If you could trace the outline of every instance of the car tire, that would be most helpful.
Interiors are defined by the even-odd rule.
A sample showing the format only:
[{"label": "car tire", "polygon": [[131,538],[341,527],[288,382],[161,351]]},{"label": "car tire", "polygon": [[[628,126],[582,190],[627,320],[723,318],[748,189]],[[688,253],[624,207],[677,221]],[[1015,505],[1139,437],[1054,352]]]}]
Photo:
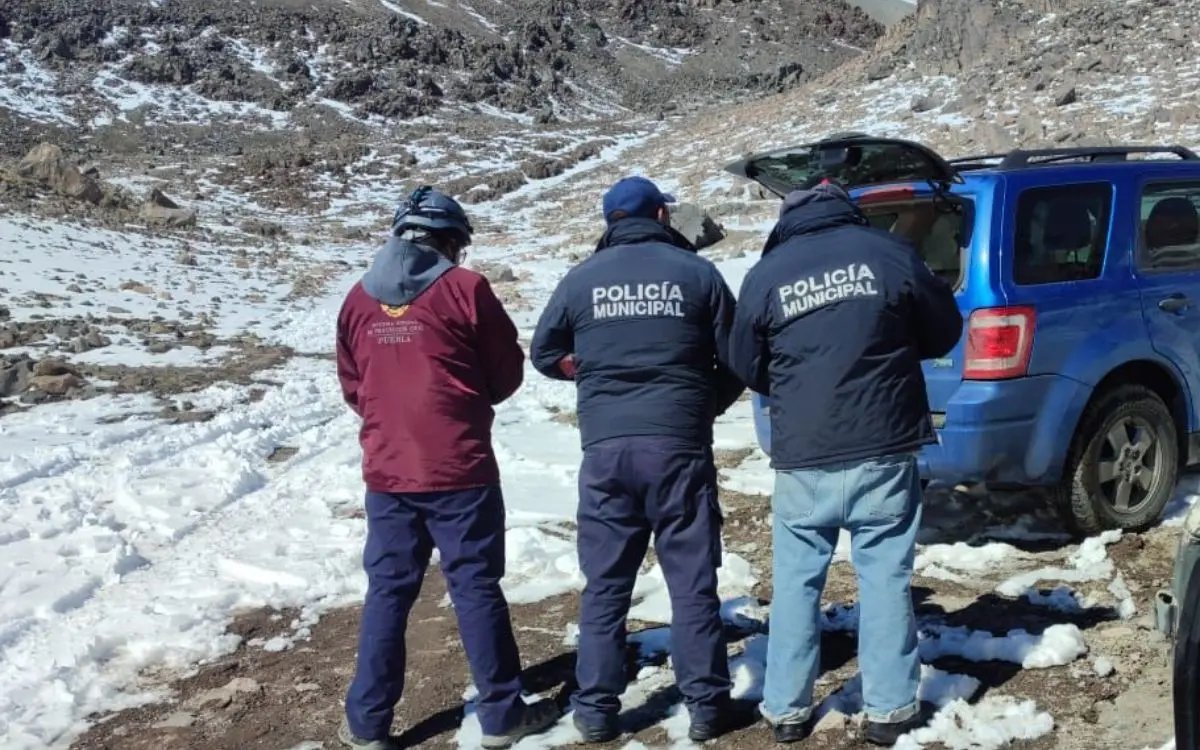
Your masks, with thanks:
[{"label": "car tire", "polygon": [[1179,591],[1181,609],[1174,650],[1173,689],[1176,746],[1181,750],[1200,747],[1200,571],[1193,571],[1186,591]]},{"label": "car tire", "polygon": [[1062,481],[1057,489],[1058,505],[1068,526],[1077,533],[1088,535],[1112,528],[1139,530],[1155,524],[1173,494],[1179,472],[1179,452],[1176,425],[1169,409],[1160,397],[1148,388],[1132,384],[1119,386],[1100,395],[1085,411],[1072,443]]}]

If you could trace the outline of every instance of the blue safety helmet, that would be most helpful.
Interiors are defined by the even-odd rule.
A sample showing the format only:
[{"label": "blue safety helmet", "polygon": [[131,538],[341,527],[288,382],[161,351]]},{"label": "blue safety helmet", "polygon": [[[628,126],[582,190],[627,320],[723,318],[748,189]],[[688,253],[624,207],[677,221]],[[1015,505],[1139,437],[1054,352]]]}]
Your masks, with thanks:
[{"label": "blue safety helmet", "polygon": [[473,229],[462,206],[451,197],[428,186],[422,186],[416,190],[398,206],[393,218],[392,229],[393,234],[398,235],[407,230],[413,229],[433,231],[450,231],[459,235],[463,246],[470,245]]}]

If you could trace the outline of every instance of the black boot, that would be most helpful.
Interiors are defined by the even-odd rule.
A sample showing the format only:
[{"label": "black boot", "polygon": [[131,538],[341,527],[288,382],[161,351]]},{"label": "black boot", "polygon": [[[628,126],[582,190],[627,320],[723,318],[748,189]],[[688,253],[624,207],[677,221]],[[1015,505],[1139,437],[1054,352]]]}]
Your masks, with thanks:
[{"label": "black boot", "polygon": [[809,737],[812,733],[815,722],[811,719],[806,722],[778,724],[772,726],[775,743],[788,744],[799,742]]},{"label": "black boot", "polygon": [[866,722],[865,737],[868,743],[883,746],[893,746],[901,736],[926,726],[932,718],[936,710],[932,704],[922,703],[915,715],[903,721],[888,723],[883,723],[870,721]]},{"label": "black boot", "polygon": [[706,742],[720,737],[730,732],[746,728],[755,723],[759,717],[756,706],[740,701],[730,701],[710,719],[702,720],[693,719],[689,728],[688,738],[694,742]]},{"label": "black boot", "polygon": [[576,713],[573,717],[573,724],[580,733],[585,744],[607,743],[617,739],[620,733],[616,719],[606,720],[596,724],[586,724],[579,717]]}]

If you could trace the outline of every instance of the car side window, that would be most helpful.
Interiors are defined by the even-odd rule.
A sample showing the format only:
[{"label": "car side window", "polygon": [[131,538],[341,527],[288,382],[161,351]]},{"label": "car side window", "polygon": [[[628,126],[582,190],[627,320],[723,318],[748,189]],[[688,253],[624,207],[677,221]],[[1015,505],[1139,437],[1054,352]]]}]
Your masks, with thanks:
[{"label": "car side window", "polygon": [[1141,226],[1139,247],[1137,259],[1138,267],[1145,270],[1156,271],[1200,268],[1200,181],[1151,183],[1143,189],[1141,203]]},{"label": "car side window", "polygon": [[1022,191],[1018,199],[1014,245],[1014,281],[1022,286],[1094,279],[1100,275],[1108,242],[1113,191],[1111,183],[1088,183],[1029,189]]}]

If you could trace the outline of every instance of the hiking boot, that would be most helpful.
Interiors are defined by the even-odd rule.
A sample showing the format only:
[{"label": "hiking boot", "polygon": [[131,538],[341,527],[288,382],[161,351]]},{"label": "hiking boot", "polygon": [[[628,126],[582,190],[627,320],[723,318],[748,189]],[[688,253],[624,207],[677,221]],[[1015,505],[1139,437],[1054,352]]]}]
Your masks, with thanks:
[{"label": "hiking boot", "polygon": [[915,715],[903,721],[887,723],[866,721],[865,738],[867,742],[881,746],[893,746],[901,736],[926,726],[932,718],[936,708],[932,704],[922,703]]},{"label": "hiking boot", "polygon": [[390,737],[383,740],[371,740],[358,737],[351,731],[347,723],[343,721],[338,730],[338,739],[345,746],[354,750],[401,750],[402,746],[396,739]]},{"label": "hiking boot", "polygon": [[814,725],[814,721],[810,719],[809,721],[778,724],[772,726],[773,733],[775,742],[781,744],[789,744],[802,741],[811,735]]},{"label": "hiking boot", "polygon": [[576,712],[573,717],[573,724],[582,736],[582,741],[587,744],[605,743],[615,740],[620,734],[616,719],[606,720],[596,724],[586,724]]},{"label": "hiking boot", "polygon": [[711,718],[704,720],[693,719],[690,725],[688,735],[689,739],[694,742],[706,742],[720,737],[730,732],[750,727],[760,717],[753,705],[738,701],[731,701]]},{"label": "hiking boot", "polygon": [[524,707],[521,718],[513,728],[503,734],[495,735],[484,734],[481,741],[482,747],[492,750],[509,747],[527,736],[545,731],[555,724],[561,718],[561,713],[556,703],[552,700],[543,700],[533,704],[528,704]]}]

